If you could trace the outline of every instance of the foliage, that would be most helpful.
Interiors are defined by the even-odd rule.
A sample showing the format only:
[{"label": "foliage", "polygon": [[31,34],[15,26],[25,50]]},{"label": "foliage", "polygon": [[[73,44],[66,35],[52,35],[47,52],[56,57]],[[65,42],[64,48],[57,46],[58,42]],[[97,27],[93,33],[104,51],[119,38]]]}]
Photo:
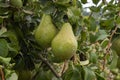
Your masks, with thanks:
[{"label": "foliage", "polygon": [[[21,75],[18,74],[22,71],[27,71],[31,73],[30,75],[33,80],[120,80],[120,73],[119,58],[114,50],[113,51],[111,47],[112,43],[112,40],[118,36],[119,36],[120,26],[120,2],[116,0],[111,0],[109,3],[105,0],[99,1],[101,0],[92,0],[94,4],[94,6],[92,6],[88,7],[90,11],[88,13],[86,10],[82,5],[87,3],[87,0],[22,0],[22,4],[21,2],[19,7],[16,6],[16,3],[12,4],[11,4],[10,0],[0,0],[0,56],[0,68],[1,80],[4,80],[4,78],[7,80],[18,80],[18,79]],[[51,48],[44,49],[39,46],[35,40],[34,36],[34,32],[37,27],[41,21],[41,18],[43,14],[47,14],[51,15],[52,19],[52,21],[58,30],[58,32],[61,28],[61,27],[65,22],[69,22],[72,26],[75,35],[78,42],[78,48],[76,54],[68,61],[63,62],[59,63],[56,61],[51,49]]]}]

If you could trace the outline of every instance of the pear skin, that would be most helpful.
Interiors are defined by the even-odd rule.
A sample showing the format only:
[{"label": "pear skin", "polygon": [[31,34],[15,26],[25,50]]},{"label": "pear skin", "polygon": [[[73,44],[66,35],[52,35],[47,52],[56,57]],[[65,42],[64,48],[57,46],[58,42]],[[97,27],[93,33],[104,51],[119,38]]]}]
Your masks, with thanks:
[{"label": "pear skin", "polygon": [[35,37],[35,38],[37,42],[42,48],[46,48],[50,46],[51,44],[51,42],[57,33],[57,29],[56,28],[52,22],[51,16],[47,14],[43,14],[41,21],[39,25],[35,31],[35,35],[34,33]]},{"label": "pear skin", "polygon": [[72,28],[70,24],[71,23],[64,23],[61,29],[54,39],[53,38],[52,45],[52,50],[54,55],[56,59],[56,60],[63,61],[70,59],[76,52],[77,50],[77,45],[78,47],[77,41],[72,30]]}]

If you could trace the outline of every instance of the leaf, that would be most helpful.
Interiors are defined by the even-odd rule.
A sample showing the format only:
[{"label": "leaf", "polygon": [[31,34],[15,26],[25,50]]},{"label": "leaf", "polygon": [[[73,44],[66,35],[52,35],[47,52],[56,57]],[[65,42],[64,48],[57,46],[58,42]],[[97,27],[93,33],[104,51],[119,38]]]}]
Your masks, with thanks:
[{"label": "leaf", "polygon": [[3,26],[0,30],[0,36],[8,30],[4,27]]},{"label": "leaf", "polygon": [[118,58],[119,58],[114,50],[112,50],[112,61],[109,67],[111,69],[115,69],[117,65],[117,62]]},{"label": "leaf", "polygon": [[93,6],[91,6],[90,9],[92,12],[99,12],[101,8],[99,5],[99,7]]},{"label": "leaf", "polygon": [[80,1],[84,4],[87,3],[87,0],[82,0]]},{"label": "leaf", "polygon": [[97,80],[106,80],[106,79],[97,73],[96,74]]},{"label": "leaf", "polygon": [[79,19],[80,14],[81,16],[80,9],[81,8],[73,7],[69,7],[68,10],[67,14],[69,19],[72,24],[75,24]]},{"label": "leaf", "polygon": [[99,1],[100,0],[92,0],[94,4],[96,4],[97,5]]},{"label": "leaf", "polygon": [[0,15],[0,24],[2,24],[3,23],[3,19]]},{"label": "leaf", "polygon": [[55,6],[52,4],[50,4],[50,5],[44,8],[43,11],[47,14],[49,14],[55,11]]},{"label": "leaf", "polygon": [[73,63],[71,63],[69,67],[65,73],[63,75],[63,80],[82,80],[81,71],[79,69],[82,67],[80,66],[73,65]]},{"label": "leaf", "polygon": [[[100,20],[100,24],[99,24],[102,29],[107,30],[111,30],[114,26],[114,18],[111,18],[107,19],[102,19]],[[107,16],[106,15],[106,17],[107,17]]]},{"label": "leaf", "polygon": [[[18,43],[18,39],[17,39],[16,33],[14,31],[10,30],[3,34],[2,37],[7,37],[10,41],[10,43],[7,46],[8,46],[9,51],[15,52],[9,55],[12,55],[13,57],[18,53],[18,50],[20,49],[19,43]],[[14,55],[14,56],[13,56]]]},{"label": "leaf", "polygon": [[6,8],[10,6],[9,4],[5,3],[0,3],[0,7],[2,7]]},{"label": "leaf", "polygon": [[14,72],[15,73],[11,73],[9,77],[5,79],[8,80],[18,80],[18,75]]},{"label": "leaf", "polygon": [[6,58],[0,56],[0,62],[7,66],[9,66],[9,64],[11,60],[11,58],[10,57]]},{"label": "leaf", "polygon": [[104,39],[101,43],[102,44],[100,44],[103,49],[106,48],[109,42],[109,39],[108,38]]},{"label": "leaf", "polygon": [[90,42],[92,43],[96,42],[97,38],[97,36],[96,35],[91,33],[90,36]]},{"label": "leaf", "polygon": [[90,17],[89,20],[89,25],[88,29],[91,31],[94,31],[94,33],[97,28],[97,24],[96,20],[92,17]]},{"label": "leaf", "polygon": [[102,40],[108,37],[108,35],[105,30],[99,30],[99,31],[96,35],[98,36],[97,40]]},{"label": "leaf", "polygon": [[96,76],[94,72],[89,68],[88,67],[84,67],[85,75],[84,76],[84,80],[95,80],[96,78]]},{"label": "leaf", "polygon": [[90,53],[90,62],[94,63],[98,63],[97,62],[98,57],[96,53]]},{"label": "leaf", "polygon": [[8,44],[6,40],[2,39],[0,39],[0,56],[5,57],[8,55],[8,49],[7,44]]}]

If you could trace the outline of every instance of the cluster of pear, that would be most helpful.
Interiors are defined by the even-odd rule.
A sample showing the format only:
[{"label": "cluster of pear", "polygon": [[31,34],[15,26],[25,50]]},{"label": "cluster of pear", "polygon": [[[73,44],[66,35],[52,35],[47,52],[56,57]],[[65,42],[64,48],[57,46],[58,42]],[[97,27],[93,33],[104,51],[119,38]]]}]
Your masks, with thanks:
[{"label": "cluster of pear", "polygon": [[63,25],[60,30],[61,31],[58,31],[52,21],[52,19],[50,15],[48,14],[43,14],[41,21],[39,25],[35,31],[34,35],[37,43],[43,48],[46,48],[51,47],[52,49],[53,54],[57,60],[62,61],[60,62],[67,60],[68,60],[76,53],[78,44],[73,32],[72,27],[68,22],[63,24]]}]

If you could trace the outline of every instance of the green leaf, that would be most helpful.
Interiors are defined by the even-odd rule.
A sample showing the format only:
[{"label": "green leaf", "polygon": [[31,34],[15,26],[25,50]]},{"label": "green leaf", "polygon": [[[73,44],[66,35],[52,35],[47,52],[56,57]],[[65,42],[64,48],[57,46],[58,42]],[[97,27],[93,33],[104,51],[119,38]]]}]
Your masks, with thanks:
[{"label": "green leaf", "polygon": [[81,71],[81,69],[80,71],[81,66],[77,66],[72,63],[69,65],[69,67],[65,73],[63,75],[63,80],[82,80]]},{"label": "green leaf", "polygon": [[82,0],[80,1],[84,4],[87,3],[87,0]]},{"label": "green leaf", "polygon": [[8,31],[1,36],[6,37],[10,40],[10,43],[8,45],[9,50],[15,52],[14,56],[15,55],[19,52],[18,51],[20,48],[17,37],[15,32],[11,30]]},{"label": "green leaf", "polygon": [[97,5],[99,1],[100,0],[92,0],[94,4],[96,4]]},{"label": "green leaf", "polygon": [[0,62],[7,66],[9,66],[9,64],[11,60],[11,58],[7,57],[9,58],[5,58],[0,56]]},{"label": "green leaf", "polygon": [[8,30],[4,27],[3,26],[0,30],[0,36]]},{"label": "green leaf", "polygon": [[90,62],[95,63],[97,63],[98,59],[97,61],[98,58],[97,53],[90,53]]},{"label": "green leaf", "polygon": [[107,80],[105,78],[100,75],[101,74],[96,73],[97,80]]},{"label": "green leaf", "polygon": [[118,58],[119,58],[114,50],[112,50],[112,61],[109,67],[111,69],[115,69],[117,65],[117,62]]},{"label": "green leaf", "polygon": [[97,24],[95,19],[92,17],[90,17],[89,20],[89,25],[87,24],[89,27],[88,26],[89,31],[94,31],[95,32],[97,28]]},{"label": "green leaf", "polygon": [[99,12],[101,8],[99,5],[99,7],[93,6],[89,8],[91,9],[90,10],[93,12]]},{"label": "green leaf", "polygon": [[94,33],[90,33],[90,42],[93,43],[97,41],[97,39],[98,35],[97,37],[95,33],[93,34]]},{"label": "green leaf", "polygon": [[10,71],[5,71],[9,73],[5,73],[9,75],[6,76],[6,80],[18,80],[18,76],[15,72],[8,70]]},{"label": "green leaf", "polygon": [[0,7],[2,7],[6,8],[10,6],[9,4],[5,3],[0,3]]},{"label": "green leaf", "polygon": [[86,41],[87,37],[87,31],[83,31],[82,29],[81,34],[81,41]]},{"label": "green leaf", "polygon": [[0,17],[0,24],[3,23],[3,19],[4,18]]},{"label": "green leaf", "polygon": [[85,75],[84,76],[84,80],[95,80],[96,78],[96,76],[94,72],[89,68],[88,67],[84,67]]},{"label": "green leaf", "polygon": [[107,19],[101,19],[100,22],[100,27],[105,30],[111,30],[114,26],[114,18],[111,18]]},{"label": "green leaf", "polygon": [[100,44],[103,49],[106,48],[109,42],[109,39],[108,38],[104,39],[101,43],[102,44]]},{"label": "green leaf", "polygon": [[35,80],[52,80],[53,76],[53,75],[50,70],[46,71],[45,72],[42,68],[39,70],[39,74],[36,76]]},{"label": "green leaf", "polygon": [[98,36],[97,40],[102,40],[108,37],[108,35],[105,30],[99,30],[99,32],[95,35]]},{"label": "green leaf", "polygon": [[2,39],[0,39],[0,56],[5,57],[8,55],[8,49],[7,44],[8,44],[6,40]]},{"label": "green leaf", "polygon": [[81,16],[80,9],[81,8],[73,7],[69,7],[68,10],[67,14],[69,19],[72,24],[75,24],[79,19],[80,14]]}]

